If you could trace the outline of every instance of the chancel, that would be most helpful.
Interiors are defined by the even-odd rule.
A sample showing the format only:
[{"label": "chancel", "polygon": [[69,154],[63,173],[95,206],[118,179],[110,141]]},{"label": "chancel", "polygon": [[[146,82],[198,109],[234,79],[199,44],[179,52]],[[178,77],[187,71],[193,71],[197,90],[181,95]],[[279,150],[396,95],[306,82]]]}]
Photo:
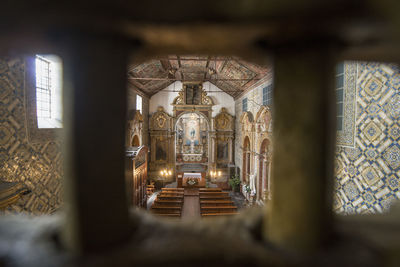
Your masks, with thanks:
[{"label": "chancel", "polygon": [[399,222],[400,176],[400,41],[398,4],[395,0],[375,1],[304,1],[297,3],[286,1],[193,1],[195,8],[182,1],[126,1],[82,2],[78,8],[72,1],[33,1],[34,5],[10,1],[2,6],[0,53],[0,266],[339,266],[400,266],[400,226]]}]

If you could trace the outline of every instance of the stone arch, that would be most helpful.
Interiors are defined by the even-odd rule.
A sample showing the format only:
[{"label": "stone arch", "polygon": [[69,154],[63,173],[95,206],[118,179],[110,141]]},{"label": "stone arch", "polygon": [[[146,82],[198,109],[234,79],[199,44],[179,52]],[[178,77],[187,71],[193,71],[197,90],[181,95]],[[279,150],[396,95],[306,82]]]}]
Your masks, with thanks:
[{"label": "stone arch", "polygon": [[259,200],[263,201],[266,199],[266,195],[270,190],[270,156],[270,152],[271,142],[268,138],[264,138],[261,143],[260,145],[259,152],[258,176],[257,191],[257,200]]},{"label": "stone arch", "polygon": [[259,132],[266,132],[270,131],[270,126],[272,119],[272,115],[269,107],[267,106],[261,106],[258,112],[257,112],[255,121],[256,125],[256,131]]},{"label": "stone arch", "polygon": [[243,142],[243,151],[242,170],[242,181],[245,183],[251,181],[249,180],[250,172],[251,161],[250,138],[247,136],[245,136]]}]

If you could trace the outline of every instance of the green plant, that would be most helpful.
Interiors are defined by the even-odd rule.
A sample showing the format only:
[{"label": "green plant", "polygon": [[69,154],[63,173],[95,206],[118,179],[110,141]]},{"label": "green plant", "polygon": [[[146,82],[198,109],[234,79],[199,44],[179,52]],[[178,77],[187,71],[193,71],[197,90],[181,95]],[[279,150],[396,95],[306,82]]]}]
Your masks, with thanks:
[{"label": "green plant", "polygon": [[229,180],[229,183],[230,185],[234,191],[239,191],[239,187],[241,182],[240,179],[239,175],[237,174],[233,175]]}]

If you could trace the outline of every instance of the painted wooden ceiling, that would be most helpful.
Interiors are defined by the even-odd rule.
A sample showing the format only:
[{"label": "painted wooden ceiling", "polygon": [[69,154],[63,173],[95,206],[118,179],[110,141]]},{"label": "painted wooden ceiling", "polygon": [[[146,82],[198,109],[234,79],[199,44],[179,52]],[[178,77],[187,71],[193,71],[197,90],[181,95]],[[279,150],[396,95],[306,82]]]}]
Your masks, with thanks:
[{"label": "painted wooden ceiling", "polygon": [[135,87],[150,97],[166,87],[176,81],[189,82],[203,82],[208,81],[235,98],[239,97],[244,91],[253,85],[267,74],[268,69],[245,61],[235,57],[190,56],[171,55],[163,58],[153,59],[138,65],[130,65],[128,69],[128,81]]}]

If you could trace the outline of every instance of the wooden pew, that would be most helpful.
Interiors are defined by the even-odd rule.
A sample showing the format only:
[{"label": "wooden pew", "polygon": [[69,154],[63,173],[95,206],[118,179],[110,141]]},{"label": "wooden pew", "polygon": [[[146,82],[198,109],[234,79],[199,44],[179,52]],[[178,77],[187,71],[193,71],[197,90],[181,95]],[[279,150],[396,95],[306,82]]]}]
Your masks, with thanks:
[{"label": "wooden pew", "polygon": [[233,206],[234,204],[234,202],[230,200],[202,200],[201,202],[200,200],[200,205],[203,206],[211,205],[212,206]]},{"label": "wooden pew", "polygon": [[225,212],[223,213],[202,213],[201,216],[204,217],[208,217],[223,216],[230,216],[240,214],[237,212]]},{"label": "wooden pew", "polygon": [[181,192],[177,192],[165,191],[161,191],[160,195],[169,196],[182,196],[186,193]]},{"label": "wooden pew", "polygon": [[158,199],[154,201],[154,205],[155,204],[159,206],[178,206],[182,207],[183,205],[183,201],[181,200],[158,200]]},{"label": "wooden pew", "polygon": [[183,200],[184,196],[183,195],[181,196],[177,196],[165,195],[161,194],[157,196],[157,200]]},{"label": "wooden pew", "polygon": [[181,217],[181,214],[174,214],[176,213],[171,214],[155,213],[153,213],[154,215],[162,217],[176,217],[174,218],[179,217],[177,218]]},{"label": "wooden pew", "polygon": [[200,201],[211,200],[209,201],[224,200],[231,200],[230,196],[223,196],[225,195],[219,196],[204,196],[200,195],[200,197],[199,195]]},{"label": "wooden pew", "polygon": [[184,188],[161,188],[161,191],[172,191],[176,192],[176,191],[180,192],[184,192]]},{"label": "wooden pew", "polygon": [[202,196],[220,196],[224,195],[225,196],[229,196],[229,192],[199,192],[199,195]]},{"label": "wooden pew", "polygon": [[235,206],[202,206],[201,209],[201,213],[222,213],[231,212],[235,212],[237,211],[237,207]]},{"label": "wooden pew", "polygon": [[200,187],[199,192],[222,192],[222,189],[220,188],[201,188]]},{"label": "wooden pew", "polygon": [[156,204],[154,205],[153,203],[153,207],[152,205],[151,210],[159,213],[168,214],[173,213],[180,214],[181,212],[181,207],[179,206],[159,206]]}]

